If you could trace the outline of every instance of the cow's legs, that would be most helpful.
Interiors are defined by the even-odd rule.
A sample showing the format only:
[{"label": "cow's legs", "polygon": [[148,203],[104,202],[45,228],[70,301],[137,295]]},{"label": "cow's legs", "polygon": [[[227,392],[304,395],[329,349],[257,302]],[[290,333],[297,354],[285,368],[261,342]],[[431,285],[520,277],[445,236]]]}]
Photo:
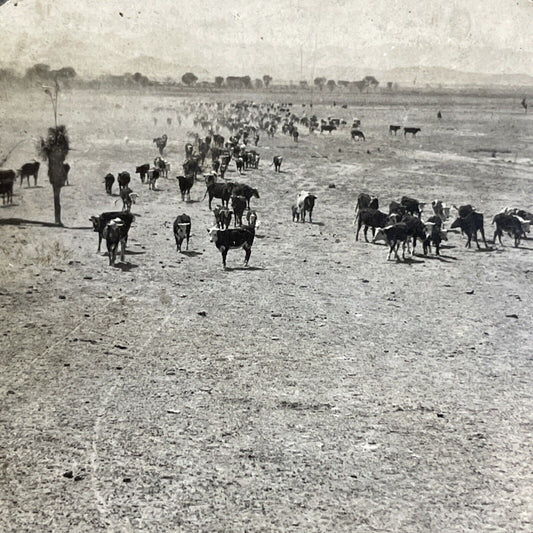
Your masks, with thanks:
[{"label": "cow's legs", "polygon": [[248,264],[251,253],[251,246],[247,244],[246,243],[243,247],[245,251],[245,258],[244,265],[247,266]]}]

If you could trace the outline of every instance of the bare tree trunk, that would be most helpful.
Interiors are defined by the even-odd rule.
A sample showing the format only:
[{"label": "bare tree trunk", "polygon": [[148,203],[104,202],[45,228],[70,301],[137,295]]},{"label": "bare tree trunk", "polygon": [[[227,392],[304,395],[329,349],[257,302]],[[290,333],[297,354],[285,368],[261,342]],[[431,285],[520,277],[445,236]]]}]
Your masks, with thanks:
[{"label": "bare tree trunk", "polygon": [[61,210],[60,197],[61,187],[56,185],[53,185],[54,203],[54,207],[55,223],[59,226],[63,226],[62,222],[61,221]]}]

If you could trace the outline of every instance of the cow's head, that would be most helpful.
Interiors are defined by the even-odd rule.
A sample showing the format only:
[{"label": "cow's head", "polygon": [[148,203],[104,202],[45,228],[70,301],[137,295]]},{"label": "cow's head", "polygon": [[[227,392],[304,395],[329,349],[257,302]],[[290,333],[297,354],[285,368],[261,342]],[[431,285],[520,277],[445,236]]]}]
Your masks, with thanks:
[{"label": "cow's head", "polygon": [[218,235],[219,229],[215,227],[216,228],[207,229],[210,239],[210,242],[212,242],[216,244],[218,239]]},{"label": "cow's head", "polygon": [[258,199],[260,198],[259,194],[257,189],[253,188],[255,189],[252,189],[252,196]]},{"label": "cow's head", "polygon": [[100,228],[100,223],[101,219],[100,216],[91,216],[89,220],[92,222],[93,226],[93,230],[96,232],[98,232]]}]

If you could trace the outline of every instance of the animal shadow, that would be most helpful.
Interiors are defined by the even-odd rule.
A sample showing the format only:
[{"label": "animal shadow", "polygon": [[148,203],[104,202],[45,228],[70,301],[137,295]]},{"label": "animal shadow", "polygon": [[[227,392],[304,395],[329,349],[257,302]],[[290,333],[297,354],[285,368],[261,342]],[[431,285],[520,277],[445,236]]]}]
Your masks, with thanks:
[{"label": "animal shadow", "polygon": [[138,268],[138,265],[131,263],[124,263],[121,262],[113,264],[114,268],[121,270],[123,272],[128,272],[136,268]]},{"label": "animal shadow", "polygon": [[125,250],[125,255],[143,255],[147,253],[145,251],[141,251]]},{"label": "animal shadow", "polygon": [[203,254],[202,252],[192,251],[181,251],[181,255],[184,255],[188,257],[195,257]]},{"label": "animal shadow", "polygon": [[246,266],[241,266],[239,267],[226,267],[225,270],[229,272],[236,271],[263,271],[266,269],[262,267]]}]

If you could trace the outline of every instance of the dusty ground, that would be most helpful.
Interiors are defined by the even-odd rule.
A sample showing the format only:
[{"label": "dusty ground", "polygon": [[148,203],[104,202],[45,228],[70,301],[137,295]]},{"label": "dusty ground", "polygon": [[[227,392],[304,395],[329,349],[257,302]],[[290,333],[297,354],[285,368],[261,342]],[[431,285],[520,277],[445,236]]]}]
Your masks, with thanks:
[{"label": "dusty ground", "polygon": [[[230,251],[227,272],[205,229],[213,224],[200,181],[192,188],[193,203],[182,204],[175,179],[159,180],[159,192],[148,191],[135,176],[132,187],[140,194],[125,263],[111,269],[105,256],[96,254],[97,237],[90,228],[89,216],[114,208],[114,199],[105,195],[102,177],[154,159],[153,137],[166,132],[170,139],[167,155],[176,170],[183,160],[183,146],[192,125],[161,127],[168,113],[152,111],[159,105],[170,107],[183,98],[85,93],[62,94],[60,110],[72,136],[71,185],[62,190],[64,229],[46,225],[53,220],[52,192],[43,167],[37,188],[16,187],[15,206],[0,209],[1,342],[0,531],[27,531],[238,531],[525,532],[533,529],[532,346],[531,336],[533,257],[531,240],[514,249],[510,239],[486,252],[465,249],[461,235],[453,234],[441,258],[417,256],[405,263],[387,262],[385,247],[354,242],[353,209],[358,192],[378,194],[382,206],[406,193],[427,202],[437,197],[454,204],[472,203],[485,213],[487,236],[492,238],[491,216],[507,205],[533,209],[533,117],[522,113],[516,98],[362,96],[346,110],[314,105],[318,116],[359,116],[368,142],[350,143],[348,131],[301,137],[298,145],[284,137],[260,140],[261,167],[240,179],[259,188],[261,199],[252,202],[262,220],[248,269],[242,269],[243,251]],[[52,115],[44,95],[5,95],[0,139],[3,152],[18,140],[43,135]],[[313,224],[290,223],[290,205],[301,188],[318,195]],[[170,223],[182,211],[193,217],[189,254],[176,254]],[[387,136],[390,122],[423,127],[417,139]],[[15,150],[5,167],[15,168],[35,155],[29,140]],[[276,175],[268,164],[275,153],[284,155],[283,173]]]}]

